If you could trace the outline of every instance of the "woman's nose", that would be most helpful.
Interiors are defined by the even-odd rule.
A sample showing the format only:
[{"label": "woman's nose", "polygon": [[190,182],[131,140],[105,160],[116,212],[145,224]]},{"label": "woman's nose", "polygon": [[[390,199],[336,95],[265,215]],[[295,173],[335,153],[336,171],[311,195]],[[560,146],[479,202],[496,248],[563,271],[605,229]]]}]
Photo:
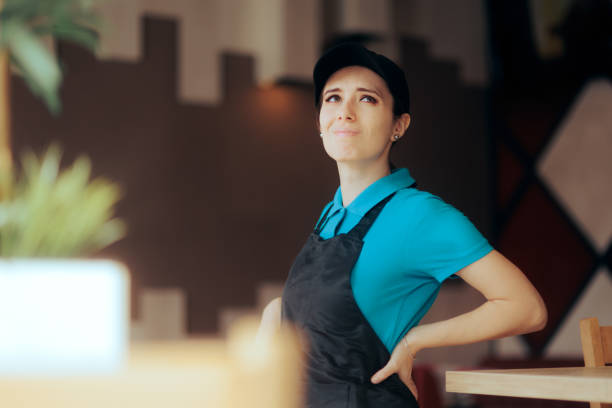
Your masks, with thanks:
[{"label": "woman's nose", "polygon": [[340,120],[344,119],[345,120],[354,120],[355,116],[353,108],[350,103],[346,103],[342,105],[341,109],[339,109],[337,117]]}]

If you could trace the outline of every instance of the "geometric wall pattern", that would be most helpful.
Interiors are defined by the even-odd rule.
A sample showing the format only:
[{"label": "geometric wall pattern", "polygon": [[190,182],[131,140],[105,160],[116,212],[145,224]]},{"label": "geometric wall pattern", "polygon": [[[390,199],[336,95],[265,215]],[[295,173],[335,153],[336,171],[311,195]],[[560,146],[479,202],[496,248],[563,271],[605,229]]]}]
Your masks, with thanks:
[{"label": "geometric wall pattern", "polygon": [[580,336],[577,328],[581,319],[588,317],[597,316],[601,325],[612,325],[612,286],[612,275],[607,267],[601,267],[596,272],[564,321],[551,340],[546,349],[545,356],[556,359],[580,355]]},{"label": "geometric wall pattern", "polygon": [[139,291],[138,302],[139,318],[131,321],[130,332],[130,340],[135,341],[168,340],[179,340],[187,337],[187,297],[185,291],[177,287],[172,288],[167,287],[163,288],[144,288]]},{"label": "geometric wall pattern", "polygon": [[495,355],[509,359],[523,359],[529,357],[529,351],[528,347],[524,341],[522,340],[521,336],[514,336],[510,337],[506,337],[495,341]]},{"label": "geometric wall pattern", "polygon": [[259,83],[269,83],[280,78],[309,79],[310,67],[318,54],[320,43],[319,1],[273,0],[260,1],[256,0],[108,0],[97,4],[97,9],[106,22],[101,33],[99,57],[109,60],[136,63],[143,59],[143,32],[141,21],[146,15],[173,19],[177,21],[178,38],[176,60],[177,68],[176,77],[179,100],[189,103],[219,104],[223,98],[222,75],[223,53],[240,53],[254,56],[255,79]]},{"label": "geometric wall pattern", "polygon": [[331,38],[358,33],[368,33],[384,40],[373,46],[386,55],[399,58],[399,49],[395,39],[405,36],[421,38],[429,44],[435,58],[458,62],[461,78],[469,84],[482,86],[487,82],[485,52],[483,3],[479,0],[466,0],[456,4],[443,0],[379,0],[374,2],[369,0],[264,0],[106,0],[95,5],[107,23],[101,31],[99,57],[105,59],[136,62],[142,60],[142,28],[139,22],[145,16],[169,18],[177,21],[178,36],[177,71],[177,83],[179,100],[186,102],[218,104],[223,98],[221,82],[223,53],[249,54],[254,58],[256,83],[271,83],[278,80],[310,81],[311,68],[324,42],[323,34]]},{"label": "geometric wall pattern", "polygon": [[559,201],[572,217],[599,252],[605,250],[612,240],[612,161],[610,155],[612,151],[612,83],[604,78],[590,82],[581,93],[573,107],[562,123],[538,165],[538,173],[551,189]]},{"label": "geometric wall pattern", "polygon": [[[538,171],[542,179],[546,181],[555,196],[595,249],[599,259],[604,263],[603,254],[612,244],[612,163],[610,157],[612,153],[612,83],[605,79],[596,79],[587,84],[559,127],[545,154],[539,162]],[[612,320],[612,274],[609,266],[602,265],[595,273],[570,312],[558,329],[545,351],[547,356],[567,355],[579,349],[580,340],[577,328],[580,319],[595,316],[599,318],[601,324],[610,324]]]},{"label": "geometric wall pattern", "polygon": [[[612,84],[606,78],[589,81],[574,97],[561,95],[540,95],[527,103],[502,105],[497,117],[504,126],[497,130],[497,181],[498,247],[524,271],[541,293],[548,307],[549,319],[547,327],[542,331],[522,336],[526,352],[532,356],[569,354],[580,355],[580,343],[575,341],[578,331],[577,321],[586,314],[594,315],[605,321],[612,317],[612,299],[609,295],[612,288],[612,254]],[[500,343],[499,354],[520,354],[521,348],[513,338]]]}]

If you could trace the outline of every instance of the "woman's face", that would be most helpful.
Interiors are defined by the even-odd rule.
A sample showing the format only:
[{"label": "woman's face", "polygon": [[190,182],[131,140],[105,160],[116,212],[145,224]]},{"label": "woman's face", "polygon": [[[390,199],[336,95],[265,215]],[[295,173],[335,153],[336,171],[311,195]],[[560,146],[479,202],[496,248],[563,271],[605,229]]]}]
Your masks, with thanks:
[{"label": "woman's face", "polygon": [[402,135],[405,129],[398,129],[398,124],[393,115],[393,98],[384,80],[378,75],[365,67],[355,66],[350,66],[337,71],[328,80],[322,92],[319,116],[319,124],[322,135],[324,147],[328,155],[337,162],[350,162],[366,165],[373,161],[382,161],[387,162],[393,135],[397,134]]}]

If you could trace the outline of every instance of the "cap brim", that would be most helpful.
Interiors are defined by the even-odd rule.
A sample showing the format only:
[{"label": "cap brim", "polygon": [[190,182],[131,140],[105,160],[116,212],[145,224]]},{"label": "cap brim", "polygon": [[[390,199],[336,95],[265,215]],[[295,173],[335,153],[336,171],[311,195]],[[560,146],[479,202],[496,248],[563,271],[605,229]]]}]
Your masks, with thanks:
[{"label": "cap brim", "polygon": [[375,72],[382,77],[384,77],[384,71],[378,63],[375,54],[363,47],[362,45],[354,43],[343,43],[330,49],[322,55],[315,65],[313,72],[313,77],[315,88],[315,104],[319,105],[322,90],[330,76],[337,71],[348,66],[363,66]]}]

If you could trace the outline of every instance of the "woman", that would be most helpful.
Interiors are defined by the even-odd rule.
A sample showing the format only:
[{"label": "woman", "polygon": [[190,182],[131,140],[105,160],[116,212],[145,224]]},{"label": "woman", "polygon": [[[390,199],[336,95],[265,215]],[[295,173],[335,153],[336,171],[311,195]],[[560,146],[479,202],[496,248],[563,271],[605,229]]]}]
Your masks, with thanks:
[{"label": "woman", "polygon": [[[471,343],[539,330],[546,324],[546,309],[539,294],[519,269],[493,248],[461,213],[435,196],[417,189],[407,169],[391,169],[389,154],[391,146],[403,136],[410,123],[408,87],[402,70],[390,60],[357,44],[342,44],[325,53],[314,67],[315,101],[319,109],[318,124],[326,153],[337,163],[340,184],[333,201],[326,206],[313,232],[292,266],[281,299],[275,299],[264,310],[260,333],[271,330],[283,319],[297,325],[307,336],[307,407],[416,407],[417,389],[411,377],[414,356],[422,349]],[[474,310],[440,322],[417,325],[432,303],[443,280],[456,274],[484,295],[486,301]]]}]

